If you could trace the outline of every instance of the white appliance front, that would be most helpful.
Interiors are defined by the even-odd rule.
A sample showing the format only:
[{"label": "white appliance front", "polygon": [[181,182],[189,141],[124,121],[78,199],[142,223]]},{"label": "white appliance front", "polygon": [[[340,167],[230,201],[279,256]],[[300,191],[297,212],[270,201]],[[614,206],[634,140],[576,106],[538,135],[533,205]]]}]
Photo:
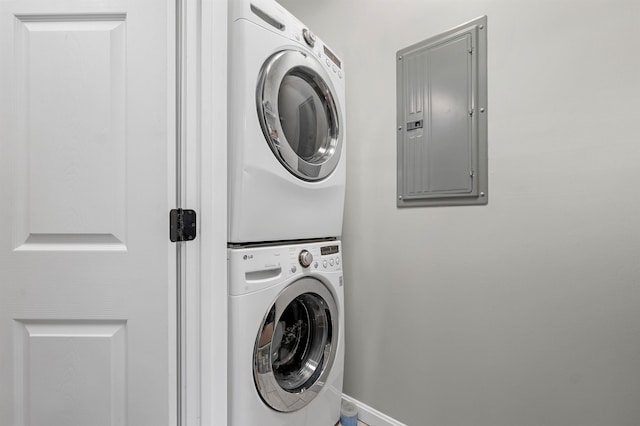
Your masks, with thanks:
[{"label": "white appliance front", "polygon": [[342,393],[344,362],[343,288],[341,256],[341,245],[338,240],[302,244],[232,249],[228,250],[229,272],[229,372],[228,380],[229,420],[231,426],[259,425],[264,426],[326,426],[336,424],[339,419]]},{"label": "white appliance front", "polygon": [[344,70],[342,61],[318,38],[273,0],[232,1],[230,5],[229,142],[229,227],[228,241],[232,243],[250,243],[334,237],[341,236],[345,190],[345,161]]}]

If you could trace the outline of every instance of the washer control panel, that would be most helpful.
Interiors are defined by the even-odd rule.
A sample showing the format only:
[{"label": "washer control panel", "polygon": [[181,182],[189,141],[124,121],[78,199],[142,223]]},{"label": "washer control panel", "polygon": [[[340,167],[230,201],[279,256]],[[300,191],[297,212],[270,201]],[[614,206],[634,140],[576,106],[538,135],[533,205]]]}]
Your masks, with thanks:
[{"label": "washer control panel", "polygon": [[263,289],[285,280],[307,275],[330,276],[342,275],[341,242],[336,240],[304,243],[291,245],[232,248],[228,248],[229,295],[236,295],[245,294]]},{"label": "washer control panel", "polygon": [[303,271],[337,271],[341,270],[341,251],[339,242],[329,242],[327,243],[314,244],[316,245],[299,249],[295,253],[296,257],[291,259],[290,271],[296,272],[300,266]]}]

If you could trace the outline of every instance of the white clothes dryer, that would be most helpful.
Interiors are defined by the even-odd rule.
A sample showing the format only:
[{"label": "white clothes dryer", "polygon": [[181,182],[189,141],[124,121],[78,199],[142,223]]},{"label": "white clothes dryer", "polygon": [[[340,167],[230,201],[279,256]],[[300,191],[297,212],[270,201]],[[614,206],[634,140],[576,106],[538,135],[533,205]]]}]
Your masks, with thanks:
[{"label": "white clothes dryer", "polygon": [[229,189],[229,226],[228,241],[232,243],[262,242],[337,237],[341,236],[345,190],[345,79],[343,62],[317,37],[298,20],[273,0],[238,0],[229,3],[230,10],[228,167]]},{"label": "white clothes dryer", "polygon": [[231,426],[259,425],[264,426],[327,426],[336,424],[340,416],[344,365],[343,284],[341,244],[338,240],[290,245],[228,249],[229,280],[229,368],[228,378],[229,422]]}]

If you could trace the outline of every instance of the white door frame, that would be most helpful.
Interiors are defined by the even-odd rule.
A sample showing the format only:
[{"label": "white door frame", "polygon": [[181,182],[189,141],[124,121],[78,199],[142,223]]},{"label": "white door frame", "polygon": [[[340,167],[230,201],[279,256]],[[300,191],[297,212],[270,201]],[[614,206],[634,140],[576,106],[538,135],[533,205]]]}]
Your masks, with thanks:
[{"label": "white door frame", "polygon": [[182,164],[182,207],[196,210],[198,214],[198,235],[195,241],[184,244],[182,277],[183,287],[182,320],[183,351],[182,380],[182,426],[227,426],[227,193],[227,0],[176,0],[176,5],[182,9],[182,30],[179,37],[182,41]]}]

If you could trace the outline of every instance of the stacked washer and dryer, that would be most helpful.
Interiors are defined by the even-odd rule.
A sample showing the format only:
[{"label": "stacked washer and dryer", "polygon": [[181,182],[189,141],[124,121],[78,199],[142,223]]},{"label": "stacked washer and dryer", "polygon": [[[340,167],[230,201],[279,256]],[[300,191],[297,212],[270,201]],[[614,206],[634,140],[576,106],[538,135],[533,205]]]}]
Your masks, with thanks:
[{"label": "stacked washer and dryer", "polygon": [[235,0],[230,2],[229,95],[229,227],[228,231],[229,303],[229,423],[233,426],[332,426],[339,420],[344,364],[343,280],[340,236],[342,229],[345,189],[345,166],[344,69],[340,59],[297,19],[272,0]]}]

